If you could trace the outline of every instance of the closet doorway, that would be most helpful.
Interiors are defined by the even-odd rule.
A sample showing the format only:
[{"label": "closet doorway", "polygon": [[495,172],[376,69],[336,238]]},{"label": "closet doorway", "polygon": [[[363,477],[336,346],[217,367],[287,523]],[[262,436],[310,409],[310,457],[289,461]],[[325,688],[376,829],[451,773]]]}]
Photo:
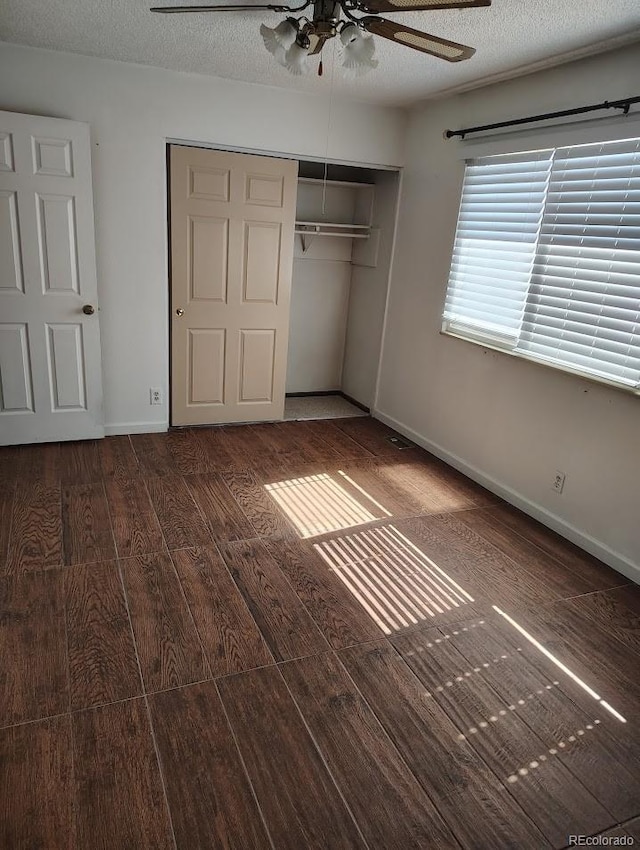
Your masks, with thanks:
[{"label": "closet doorway", "polygon": [[288,365],[287,371],[285,415],[286,419],[330,418],[364,414],[374,407],[399,191],[399,172],[346,165],[317,163],[300,161],[298,182]]},{"label": "closet doorway", "polygon": [[170,297],[170,377],[172,426],[225,424],[365,414],[374,406],[401,177],[398,171],[261,156],[173,144],[168,146],[169,161]]}]

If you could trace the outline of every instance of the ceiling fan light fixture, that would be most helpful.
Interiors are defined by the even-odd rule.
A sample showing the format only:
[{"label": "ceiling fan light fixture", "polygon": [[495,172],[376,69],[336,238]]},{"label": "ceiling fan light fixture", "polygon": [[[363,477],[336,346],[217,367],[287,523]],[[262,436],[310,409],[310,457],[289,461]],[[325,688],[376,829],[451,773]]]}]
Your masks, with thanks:
[{"label": "ceiling fan light fixture", "polygon": [[377,67],[378,61],[374,59],[375,49],[375,44],[372,37],[364,34],[357,26],[352,25],[345,37],[346,25],[340,34],[343,45],[342,55],[343,59],[342,66],[345,71],[345,75],[360,77]]},{"label": "ceiling fan light fixture", "polygon": [[296,19],[287,18],[281,22],[274,28],[268,27],[262,23],[260,30],[266,49],[276,57],[280,49],[288,49],[295,41],[298,32]]},{"label": "ceiling fan light fixture", "polygon": [[308,73],[310,69],[307,63],[307,59],[309,47],[309,40],[298,36],[285,52],[283,65],[294,75],[304,75]]},{"label": "ceiling fan light fixture", "polygon": [[343,47],[345,47],[357,39],[360,35],[358,28],[355,23],[348,22],[343,26],[340,32],[340,39]]}]

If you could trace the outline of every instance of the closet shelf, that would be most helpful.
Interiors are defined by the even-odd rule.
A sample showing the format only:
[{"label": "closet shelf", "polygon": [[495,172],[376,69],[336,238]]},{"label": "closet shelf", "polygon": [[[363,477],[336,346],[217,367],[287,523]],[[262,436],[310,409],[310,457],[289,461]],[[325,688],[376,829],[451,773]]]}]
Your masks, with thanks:
[{"label": "closet shelf", "polygon": [[322,178],[311,178],[299,177],[297,182],[301,183],[323,187],[342,187],[356,189],[373,189],[376,184],[367,182],[335,180],[331,179],[326,181]]},{"label": "closet shelf", "polygon": [[295,221],[296,232],[301,231],[303,232],[322,233],[335,230],[339,233],[328,232],[328,235],[342,235],[344,231],[366,231],[370,230],[370,224],[335,223],[308,221]]},{"label": "closet shelf", "polygon": [[370,232],[370,225],[320,222],[302,221],[296,221],[295,226],[294,233],[301,236],[303,251],[305,253],[312,239],[308,241],[304,237],[329,236],[356,239],[365,239],[369,238]]}]

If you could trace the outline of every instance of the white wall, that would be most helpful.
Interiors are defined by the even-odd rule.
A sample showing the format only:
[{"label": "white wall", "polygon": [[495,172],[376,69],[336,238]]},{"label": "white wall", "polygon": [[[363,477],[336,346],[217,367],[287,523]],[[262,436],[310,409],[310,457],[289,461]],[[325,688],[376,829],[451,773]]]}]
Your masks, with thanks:
[{"label": "white wall", "polygon": [[[367,407],[373,407],[389,278],[389,272],[393,248],[399,186],[399,173],[381,172],[376,175],[376,184],[372,225],[380,230],[377,263],[375,267],[353,265],[346,334],[344,364],[342,378],[342,388],[345,393]],[[356,262],[358,252],[357,248],[353,255]]]},{"label": "white wall", "polygon": [[[345,335],[352,268],[350,262],[330,259],[294,258],[290,331],[286,389],[287,393],[340,390],[345,340]],[[349,242],[345,238],[330,241]]]},{"label": "white wall", "polygon": [[[111,433],[165,428],[168,421],[168,307],[165,148],[167,138],[296,155],[306,159],[326,156],[329,99],[261,86],[0,43],[0,105],[2,109],[84,121],[92,126],[94,193],[106,425]],[[328,148],[329,159],[386,165],[401,165],[406,115],[400,111],[334,99],[331,136]],[[165,404],[159,408],[148,405],[150,386],[165,387]]]},{"label": "white wall", "polygon": [[[355,218],[360,223],[371,221],[373,228],[381,231],[375,267],[356,265],[363,242],[341,238],[317,237],[311,240],[306,252],[302,251],[300,237],[296,237],[293,281],[287,383],[287,393],[332,390],[341,390],[367,407],[373,406],[380,351],[398,199],[399,172],[377,171],[374,193],[331,187],[327,195],[327,221],[348,222],[354,220],[354,205],[358,193],[361,210]],[[322,218],[315,206],[322,196],[305,198],[304,183],[299,192],[297,219],[316,220]]]},{"label": "white wall", "polygon": [[[640,398],[439,334],[439,328],[449,269],[463,172],[454,144],[443,139],[444,130],[638,94],[639,45],[444,100],[415,112],[411,117],[378,402],[379,414],[496,490],[636,580],[640,578]],[[563,495],[556,495],[549,487],[556,469],[568,474]]]},{"label": "white wall", "polygon": [[[352,241],[346,238],[319,236],[306,237],[306,251],[300,236],[296,235],[294,245],[290,330],[287,369],[286,393],[340,390],[341,382],[351,271]],[[302,221],[352,222],[355,200],[355,192],[347,187],[329,185],[325,194],[321,184],[301,182],[298,187],[296,219]],[[324,215],[322,211],[323,195],[326,203]]]}]

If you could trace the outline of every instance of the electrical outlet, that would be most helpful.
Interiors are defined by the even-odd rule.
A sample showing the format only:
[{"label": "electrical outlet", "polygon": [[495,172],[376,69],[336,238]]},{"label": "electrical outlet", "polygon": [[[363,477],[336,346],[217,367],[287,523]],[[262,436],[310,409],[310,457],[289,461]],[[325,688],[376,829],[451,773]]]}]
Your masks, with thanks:
[{"label": "electrical outlet", "polygon": [[163,394],[161,388],[155,388],[151,387],[150,390],[150,405],[161,405],[163,402]]},{"label": "electrical outlet", "polygon": [[556,471],[553,479],[552,488],[556,493],[561,494],[563,491],[564,486],[566,477],[565,473],[560,471]]}]

